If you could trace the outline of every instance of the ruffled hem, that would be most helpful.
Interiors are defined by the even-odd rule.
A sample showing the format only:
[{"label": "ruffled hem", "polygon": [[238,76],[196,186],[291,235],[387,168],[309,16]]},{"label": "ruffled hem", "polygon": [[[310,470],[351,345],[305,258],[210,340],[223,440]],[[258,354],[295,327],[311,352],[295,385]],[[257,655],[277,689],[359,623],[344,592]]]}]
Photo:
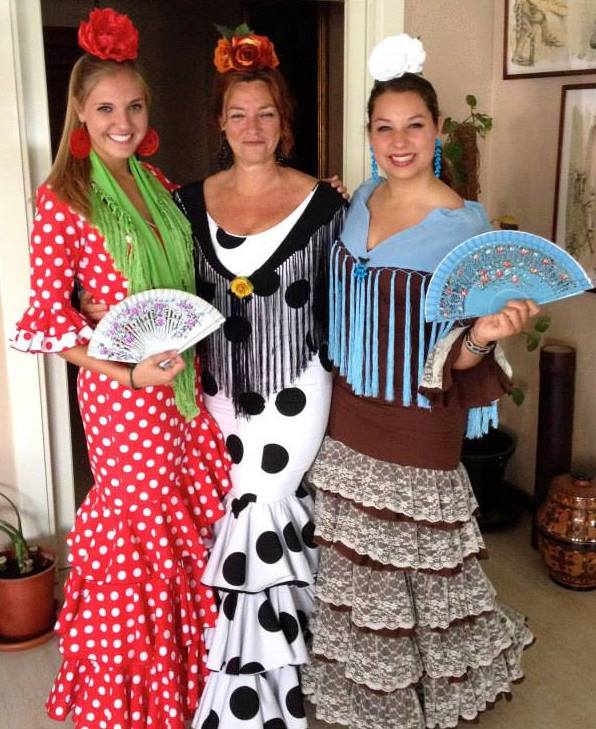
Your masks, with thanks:
[{"label": "ruffled hem", "polygon": [[56,353],[70,349],[80,344],[87,344],[93,333],[93,329],[82,315],[68,305],[60,309],[53,311],[39,307],[30,307],[15,328],[10,337],[10,343],[12,347],[23,352],[40,353]]},{"label": "ruffled hem", "polygon": [[398,515],[420,522],[427,522],[431,525],[459,525],[469,520],[478,508],[465,468],[461,464],[454,470],[433,470],[401,465],[380,460],[358,453],[342,443],[327,437],[315,462],[308,475],[308,479],[318,490],[338,495],[365,508],[379,518],[391,518],[391,514]]},{"label": "ruffled hem", "polygon": [[113,666],[108,667],[87,659],[67,659],[63,662],[46,705],[47,712],[52,719],[64,721],[70,712],[75,729],[185,729],[185,719],[190,719],[197,704],[203,687],[202,664],[202,649],[196,644],[191,644],[188,649],[162,660],[158,659],[146,664],[133,665],[127,670]]},{"label": "ruffled hem", "polygon": [[369,566],[356,564],[335,549],[326,549],[322,551],[316,586],[318,600],[327,603],[331,608],[351,611],[351,620],[357,627],[375,630],[411,630],[417,625],[434,629],[445,629],[454,622],[491,611],[495,608],[495,591],[476,558],[465,560],[460,571],[450,576],[420,571],[412,572],[397,570],[379,572]]},{"label": "ruffled hem", "polygon": [[255,593],[277,585],[286,584],[309,585],[313,583],[318,564],[318,551],[313,540],[314,526],[311,519],[312,509],[312,499],[302,488],[295,493],[276,502],[258,502],[253,494],[246,494],[230,501],[228,512],[218,525],[215,544],[203,578],[204,583],[221,589]]},{"label": "ruffled hem", "polygon": [[231,592],[224,596],[216,626],[210,637],[208,664],[209,669],[235,675],[261,673],[289,665],[299,665],[309,661],[304,632],[311,612],[314,597],[312,588],[284,585],[256,594]]},{"label": "ruffled hem", "polygon": [[307,723],[297,669],[291,665],[263,674],[235,676],[223,673],[214,673],[210,677],[198,710],[192,723],[192,729],[282,729],[307,729]]},{"label": "ruffled hem", "polygon": [[448,630],[438,632],[425,628],[416,628],[411,635],[389,638],[377,632],[362,631],[352,624],[348,612],[333,611],[323,603],[317,602],[313,623],[313,652],[319,657],[345,663],[345,677],[378,691],[390,692],[416,683],[425,675],[432,679],[461,679],[469,670],[491,665],[499,655],[511,648],[519,634],[524,632],[524,619],[517,615],[514,620],[500,609],[468,620],[452,624]]},{"label": "ruffled hem", "polygon": [[475,520],[468,521],[459,528],[450,530],[442,530],[415,522],[372,519],[350,501],[324,491],[319,491],[315,503],[316,535],[327,543],[340,543],[359,555],[365,556],[378,563],[392,566],[399,569],[423,569],[435,571],[458,568],[464,560],[471,555],[480,553],[485,547],[479,528]]}]

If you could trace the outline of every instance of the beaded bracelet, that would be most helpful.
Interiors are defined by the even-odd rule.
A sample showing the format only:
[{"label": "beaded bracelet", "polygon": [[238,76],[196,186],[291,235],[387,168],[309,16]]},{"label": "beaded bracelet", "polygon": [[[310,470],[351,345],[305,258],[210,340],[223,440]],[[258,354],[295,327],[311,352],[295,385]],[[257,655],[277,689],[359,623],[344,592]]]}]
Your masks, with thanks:
[{"label": "beaded bracelet", "polygon": [[472,340],[469,329],[465,334],[463,340],[463,344],[466,349],[473,354],[477,356],[484,356],[492,352],[495,347],[495,342],[491,342],[487,345],[478,345]]}]

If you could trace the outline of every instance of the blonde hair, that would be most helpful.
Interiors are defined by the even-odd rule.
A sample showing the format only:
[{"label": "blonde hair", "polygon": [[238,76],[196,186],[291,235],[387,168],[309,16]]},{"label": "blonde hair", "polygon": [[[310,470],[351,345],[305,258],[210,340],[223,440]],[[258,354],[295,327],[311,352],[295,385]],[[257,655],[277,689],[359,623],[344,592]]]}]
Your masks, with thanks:
[{"label": "blonde hair", "polygon": [[89,194],[90,178],[90,164],[88,159],[77,159],[72,155],[69,145],[71,133],[80,126],[78,111],[83,105],[96,84],[105,77],[127,70],[138,79],[147,103],[150,104],[150,90],[136,64],[132,61],[119,62],[102,60],[87,54],[78,59],[72,70],[69,83],[66,114],[59,147],[45,184],[51,185],[57,195],[75,210],[88,218],[90,211]]}]

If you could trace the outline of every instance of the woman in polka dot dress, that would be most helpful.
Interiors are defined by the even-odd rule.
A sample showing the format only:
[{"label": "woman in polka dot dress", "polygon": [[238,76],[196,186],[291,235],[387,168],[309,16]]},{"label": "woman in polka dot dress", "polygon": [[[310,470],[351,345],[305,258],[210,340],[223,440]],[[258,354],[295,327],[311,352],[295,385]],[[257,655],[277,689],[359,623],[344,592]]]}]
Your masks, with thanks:
[{"label": "woman in polka dot dress", "polygon": [[[134,291],[163,285],[193,291],[192,236],[187,222],[172,202],[163,176],[136,162],[134,151],[150,148],[152,136],[147,124],[147,87],[131,60],[100,60],[89,53],[77,61],[72,74],[66,122],[60,149],[47,183],[40,186],[31,243],[31,300],[13,338],[13,347],[30,352],[53,352],[79,366],[78,395],[95,483],[81,507],[69,538],[71,567],[57,628],[63,662],[47,704],[50,717],[63,721],[71,711],[76,729],[182,729],[197,706],[205,678],[203,627],[215,624],[216,608],[212,589],[200,585],[207,556],[203,540],[223,511],[220,500],[228,486],[228,468],[222,435],[203,406],[199,378],[195,376],[192,355],[185,361],[173,352],[148,358],[132,369],[124,364],[94,360],[85,351],[92,330],[87,320],[70,305],[75,280],[103,304],[115,304]],[[168,370],[158,365],[169,356],[173,363]],[[190,399],[179,385],[190,384]],[[129,19],[114,14],[120,25]]]},{"label": "woman in polka dot dress", "polygon": [[214,303],[227,317],[224,327],[207,342],[201,353],[207,407],[222,429],[232,458],[232,488],[203,580],[220,591],[222,603],[216,629],[210,637],[208,665],[212,672],[193,724],[198,729],[304,729],[306,725],[297,667],[307,660],[304,632],[312,603],[317,554],[313,540],[312,499],[301,483],[319,448],[327,422],[332,380],[324,354],[326,266],[329,249],[341,226],[345,202],[330,186],[276,162],[276,153],[286,156],[292,148],[287,90],[278,71],[266,69],[242,73],[232,71],[222,75],[218,109],[229,168],[199,183],[186,184],[174,196],[192,223],[197,245],[197,286],[200,296]]}]

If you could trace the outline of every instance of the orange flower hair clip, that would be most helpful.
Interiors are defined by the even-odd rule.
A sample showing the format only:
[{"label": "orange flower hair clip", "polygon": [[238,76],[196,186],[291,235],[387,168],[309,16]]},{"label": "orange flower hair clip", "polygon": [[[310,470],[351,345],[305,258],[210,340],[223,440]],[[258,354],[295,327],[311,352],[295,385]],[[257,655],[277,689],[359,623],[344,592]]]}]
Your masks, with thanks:
[{"label": "orange flower hair clip", "polygon": [[223,26],[215,25],[223,37],[219,39],[214,54],[214,64],[218,72],[223,74],[231,71],[246,72],[268,68],[275,69],[279,64],[273,43],[265,36],[256,35],[245,23],[232,30]]},{"label": "orange flower hair clip", "polygon": [[111,60],[119,62],[136,59],[138,54],[138,32],[129,17],[110,8],[92,10],[87,21],[82,21],[79,26],[78,37],[79,46],[87,53],[102,60]]}]

